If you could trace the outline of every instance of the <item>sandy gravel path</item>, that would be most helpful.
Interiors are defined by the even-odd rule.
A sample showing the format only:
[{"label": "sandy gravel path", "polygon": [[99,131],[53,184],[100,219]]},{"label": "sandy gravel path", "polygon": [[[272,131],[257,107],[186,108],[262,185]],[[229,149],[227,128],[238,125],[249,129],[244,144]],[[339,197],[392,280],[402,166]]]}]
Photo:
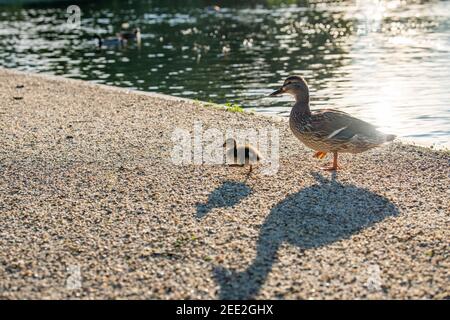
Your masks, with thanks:
[{"label": "sandy gravel path", "polygon": [[[283,299],[388,298],[446,298],[450,297],[449,220],[450,153],[396,143],[359,155],[341,157],[345,169],[335,175],[318,170],[325,163],[312,158],[312,152],[306,149],[294,138],[285,122],[262,116],[228,112],[173,98],[133,93],[120,89],[42,76],[31,75],[0,69],[0,298],[101,298],[164,299],[187,298],[279,298]],[[277,175],[267,176],[258,171],[248,177],[245,170],[221,166],[195,165],[176,166],[171,162],[172,134],[176,127],[193,131],[195,121],[202,121],[204,128],[278,128],[280,133],[280,166]]]}]

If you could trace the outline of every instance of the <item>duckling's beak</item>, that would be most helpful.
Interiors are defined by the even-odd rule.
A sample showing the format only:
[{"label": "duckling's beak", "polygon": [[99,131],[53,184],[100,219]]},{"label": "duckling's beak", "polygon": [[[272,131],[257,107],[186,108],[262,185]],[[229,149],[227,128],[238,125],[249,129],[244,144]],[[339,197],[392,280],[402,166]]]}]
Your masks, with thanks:
[{"label": "duckling's beak", "polygon": [[281,87],[281,88],[275,91],[268,96],[273,97],[280,95],[284,93],[284,87]]}]

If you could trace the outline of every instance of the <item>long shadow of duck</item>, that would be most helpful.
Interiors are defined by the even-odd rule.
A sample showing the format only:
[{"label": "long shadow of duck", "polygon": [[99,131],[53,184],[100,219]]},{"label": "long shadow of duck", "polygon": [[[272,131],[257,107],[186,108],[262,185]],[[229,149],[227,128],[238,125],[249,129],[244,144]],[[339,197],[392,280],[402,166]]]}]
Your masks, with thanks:
[{"label": "long shadow of duck", "polygon": [[353,185],[344,185],[333,179],[328,181],[319,175],[315,175],[317,183],[290,196],[276,205],[271,211],[261,228],[258,241],[256,258],[242,273],[220,267],[214,268],[214,278],[220,287],[219,298],[224,299],[251,299],[257,294],[264,283],[277,257],[277,252],[281,245],[285,242],[305,250],[324,246],[348,237],[391,216],[398,215],[398,210],[389,200],[370,191]]},{"label": "long shadow of duck", "polygon": [[210,211],[214,208],[227,207],[231,207],[237,204],[242,200],[250,195],[252,191],[251,188],[244,183],[240,182],[232,181],[225,181],[224,183],[212,192],[209,194],[208,200],[206,204],[197,204],[197,211],[196,215],[199,219],[204,217]]}]

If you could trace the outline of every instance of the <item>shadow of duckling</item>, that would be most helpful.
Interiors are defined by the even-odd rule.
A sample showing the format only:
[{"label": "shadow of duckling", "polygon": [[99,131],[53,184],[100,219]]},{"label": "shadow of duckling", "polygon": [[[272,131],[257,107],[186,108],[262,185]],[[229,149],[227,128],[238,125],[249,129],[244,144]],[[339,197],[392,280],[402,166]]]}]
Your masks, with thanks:
[{"label": "shadow of duckling", "polygon": [[259,237],[256,244],[256,256],[252,263],[242,272],[226,269],[221,266],[214,268],[213,277],[220,287],[219,299],[252,299],[258,294],[273,266],[277,259],[277,253],[282,243],[288,243],[301,249],[306,250],[325,246],[349,237],[381,221],[387,217],[398,215],[398,209],[389,200],[366,189],[353,185],[345,185],[336,181],[324,179],[321,175],[314,174],[317,183],[289,196],[274,207],[267,216],[260,230]]},{"label": "shadow of duckling", "polygon": [[250,195],[252,191],[251,188],[244,183],[240,182],[232,181],[225,181],[223,184],[210,193],[208,200],[206,204],[197,204],[196,218],[201,219],[206,215],[214,208],[218,208],[231,207],[237,204],[242,200]]}]

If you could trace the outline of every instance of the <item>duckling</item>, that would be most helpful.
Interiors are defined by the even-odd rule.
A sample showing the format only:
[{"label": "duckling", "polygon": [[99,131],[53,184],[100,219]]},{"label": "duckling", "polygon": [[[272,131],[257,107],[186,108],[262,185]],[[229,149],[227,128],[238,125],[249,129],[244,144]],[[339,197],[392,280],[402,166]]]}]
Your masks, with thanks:
[{"label": "duckling", "polygon": [[230,166],[238,166],[243,167],[248,164],[250,168],[248,173],[251,173],[253,169],[253,165],[255,165],[264,159],[258,149],[253,146],[249,144],[242,145],[238,145],[235,139],[229,137],[223,145],[224,148],[226,148],[226,158],[228,163],[231,163]]},{"label": "duckling", "polygon": [[394,140],[396,136],[392,134],[385,134],[379,131],[371,124],[338,110],[328,109],[316,110],[311,112],[310,108],[309,89],[305,80],[299,76],[290,76],[284,82],[283,86],[269,95],[272,97],[286,93],[294,96],[296,102],[291,111],[289,121],[291,130],[298,139],[308,147],[316,151],[314,157],[321,159],[325,157],[329,152],[333,152],[333,164],[329,167],[322,168],[325,170],[332,171],[338,170],[338,153],[350,153],[354,154],[363,152]]}]

